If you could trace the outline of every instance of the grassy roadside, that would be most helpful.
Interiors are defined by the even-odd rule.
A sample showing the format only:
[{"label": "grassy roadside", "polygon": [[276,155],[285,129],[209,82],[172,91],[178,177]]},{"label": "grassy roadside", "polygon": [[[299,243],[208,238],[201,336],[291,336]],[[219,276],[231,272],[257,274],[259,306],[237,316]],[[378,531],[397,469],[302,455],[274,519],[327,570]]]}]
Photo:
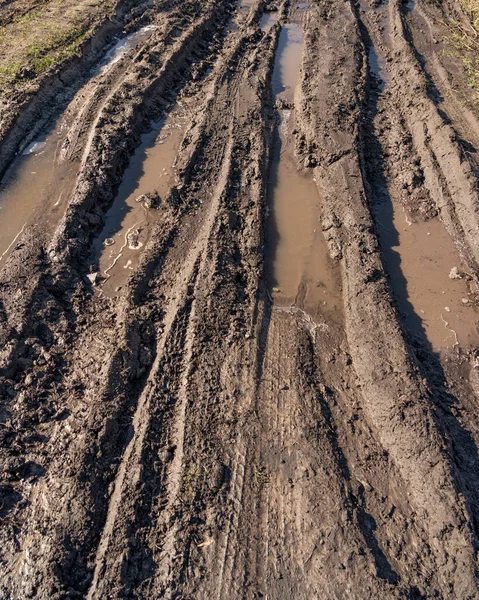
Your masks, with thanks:
[{"label": "grassy roadside", "polygon": [[78,53],[81,45],[99,18],[113,8],[116,3],[114,0],[46,0],[41,6],[37,6],[0,28],[0,95],[7,96],[19,88]]},{"label": "grassy roadside", "polygon": [[479,0],[462,0],[460,3],[463,11],[468,17],[471,23],[476,34],[479,34]]}]

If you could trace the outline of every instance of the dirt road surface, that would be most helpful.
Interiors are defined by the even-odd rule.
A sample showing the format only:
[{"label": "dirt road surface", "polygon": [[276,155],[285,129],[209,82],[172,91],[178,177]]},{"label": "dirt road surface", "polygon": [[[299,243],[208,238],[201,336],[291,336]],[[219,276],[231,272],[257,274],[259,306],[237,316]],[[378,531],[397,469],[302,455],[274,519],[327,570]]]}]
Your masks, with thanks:
[{"label": "dirt road surface", "polygon": [[9,49],[0,60],[0,173],[0,600],[131,599],[252,600],[479,598],[478,568],[479,520],[479,158],[478,105],[465,58],[450,48],[456,30],[475,48],[473,25],[460,3],[388,0],[180,0],[68,1],[61,12],[51,0],[3,0],[0,4],[0,43]]}]

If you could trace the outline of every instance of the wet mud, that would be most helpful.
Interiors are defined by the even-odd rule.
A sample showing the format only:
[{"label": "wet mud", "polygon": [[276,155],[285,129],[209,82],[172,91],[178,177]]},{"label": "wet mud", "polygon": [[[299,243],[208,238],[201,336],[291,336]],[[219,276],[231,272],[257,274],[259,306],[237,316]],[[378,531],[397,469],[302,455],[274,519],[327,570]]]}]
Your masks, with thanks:
[{"label": "wet mud", "polygon": [[52,233],[63,215],[68,195],[72,193],[75,170],[79,166],[72,161],[67,161],[65,147],[71,129],[78,116],[85,118],[85,111],[92,107],[82,99],[92,94],[115,65],[151,36],[157,26],[152,25],[141,28],[117,41],[89,72],[90,78],[78,92],[62,114],[53,118],[50,126],[46,126],[45,131],[23,149],[2,179],[0,191],[0,208],[2,216],[0,223],[0,261],[5,261],[20,233],[27,225],[40,222]]},{"label": "wet mud", "polygon": [[265,245],[267,276],[272,297],[276,305],[285,308],[298,308],[314,319],[323,312],[334,319],[334,311],[340,309],[341,302],[338,282],[321,227],[321,199],[312,174],[300,164],[295,154],[294,135],[296,112],[294,106],[304,46],[304,35],[300,21],[284,24],[280,32],[272,78],[272,90],[275,107],[275,137],[268,186],[268,210],[270,214]]},{"label": "wet mud", "polygon": [[[460,64],[435,50],[444,29],[440,10],[425,3],[270,0],[134,1],[111,17],[90,36],[75,72],[71,62],[58,68],[60,99],[45,91],[42,76],[32,79],[39,87],[10,100],[0,131],[1,184],[0,196],[0,599],[135,598],[250,600],[478,598],[477,557],[479,526],[479,331],[479,201],[475,158],[477,121],[465,88],[456,96],[444,93],[449,80],[461,87]],[[17,0],[0,5],[6,23],[36,3]],[[443,10],[461,20],[460,7],[444,5]],[[35,115],[36,102],[45,107],[41,127]]]},{"label": "wet mud", "polygon": [[186,123],[192,116],[192,107],[182,108],[175,106],[161,122],[152,124],[152,130],[142,136],[141,143],[135,152],[125,173],[117,195],[105,216],[105,224],[102,231],[94,242],[93,270],[98,265],[102,291],[111,296],[120,293],[128,279],[130,273],[136,269],[141,255],[139,251],[146,246],[156,225],[162,218],[164,205],[176,181],[174,162],[184,133]]}]

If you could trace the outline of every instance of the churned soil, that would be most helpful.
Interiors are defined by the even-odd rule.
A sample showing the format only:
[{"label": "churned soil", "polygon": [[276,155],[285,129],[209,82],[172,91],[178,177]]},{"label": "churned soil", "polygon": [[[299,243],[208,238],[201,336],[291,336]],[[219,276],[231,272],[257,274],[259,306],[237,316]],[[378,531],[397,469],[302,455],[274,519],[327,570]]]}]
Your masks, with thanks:
[{"label": "churned soil", "polygon": [[[0,42],[10,49],[0,57],[0,77],[11,77],[1,93],[0,172],[5,174],[0,191],[0,335],[0,596],[2,600],[86,598],[254,599],[479,598],[477,574],[479,519],[479,334],[477,328],[479,253],[478,121],[463,63],[442,50],[446,20],[456,18],[461,8],[391,0],[260,0],[52,1],[0,1]],[[34,49],[40,29],[29,35],[28,20],[75,33],[58,35],[48,51]],[[29,209],[15,222],[15,197]],[[298,199],[312,189],[307,211]],[[282,281],[294,288],[288,301]],[[19,70],[3,67],[19,60]]]}]

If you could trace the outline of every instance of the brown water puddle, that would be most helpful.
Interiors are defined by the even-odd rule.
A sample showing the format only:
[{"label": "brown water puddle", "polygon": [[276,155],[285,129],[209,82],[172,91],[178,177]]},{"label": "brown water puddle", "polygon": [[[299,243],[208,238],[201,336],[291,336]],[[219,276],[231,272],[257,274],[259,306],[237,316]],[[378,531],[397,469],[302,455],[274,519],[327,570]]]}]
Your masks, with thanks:
[{"label": "brown water puddle", "polygon": [[[15,243],[27,225],[40,222],[50,233],[61,219],[74,184],[76,170],[79,166],[75,162],[62,160],[61,148],[75,117],[76,109],[72,108],[78,106],[87,82],[77,93],[67,108],[46,131],[43,135],[29,145],[15,160],[3,178],[0,190],[0,267],[3,265]],[[116,44],[91,71],[91,78],[104,76],[115,63],[148,37],[156,27],[149,25],[120,40]]]},{"label": "brown water puddle", "polygon": [[[174,164],[189,114],[187,110],[177,104],[167,118],[154,125],[152,130],[142,136],[142,142],[131,159],[113,204],[106,215],[104,229],[94,243],[95,261],[98,265],[103,280],[101,284],[104,293],[112,297],[120,294],[131,273],[138,265],[142,250],[149,240],[155,225],[161,218],[161,205],[175,182]],[[144,202],[136,201],[141,195],[158,193],[160,200],[157,208],[147,208]]]},{"label": "brown water puddle", "polygon": [[71,119],[67,111],[57,122],[53,130],[39,138],[27,147],[23,153],[14,162],[3,178],[0,190],[0,267],[3,263],[27,224],[41,221],[43,225],[58,221],[63,213],[68,194],[66,192],[73,173],[71,164],[63,164],[58,168],[57,159]]},{"label": "brown water puddle", "polygon": [[260,25],[259,23],[261,29],[264,33],[268,33],[276,22],[278,21],[279,13],[277,12],[264,12],[260,20]]},{"label": "brown water puddle", "polygon": [[239,1],[237,11],[238,9],[238,16],[241,20],[245,18],[247,16],[251,9],[257,5],[257,0],[241,0]]},{"label": "brown water puddle", "polygon": [[226,28],[226,32],[229,34],[238,32],[242,23],[245,21],[251,9],[257,4],[257,0],[239,0],[237,7],[237,12],[233,19],[231,20]]},{"label": "brown water puddle", "polygon": [[278,307],[297,307],[315,319],[322,314],[334,319],[340,309],[341,297],[336,273],[320,225],[321,218],[320,199],[317,187],[311,175],[299,170],[294,151],[294,142],[291,132],[294,128],[295,114],[293,104],[303,50],[303,30],[297,23],[289,23],[281,31],[273,75],[273,92],[278,105],[279,122],[269,184],[269,204],[272,215],[268,220],[266,246],[267,277],[273,300]]},{"label": "brown water puddle", "polygon": [[451,238],[440,220],[436,218],[426,222],[411,223],[406,212],[399,208],[395,210],[388,202],[377,206],[375,213],[385,260],[392,287],[405,323],[412,332],[423,332],[435,351],[453,348],[459,345],[464,348],[479,344],[478,316],[472,304],[467,284],[464,279],[454,278],[456,268],[460,273],[462,268],[460,259]]}]

